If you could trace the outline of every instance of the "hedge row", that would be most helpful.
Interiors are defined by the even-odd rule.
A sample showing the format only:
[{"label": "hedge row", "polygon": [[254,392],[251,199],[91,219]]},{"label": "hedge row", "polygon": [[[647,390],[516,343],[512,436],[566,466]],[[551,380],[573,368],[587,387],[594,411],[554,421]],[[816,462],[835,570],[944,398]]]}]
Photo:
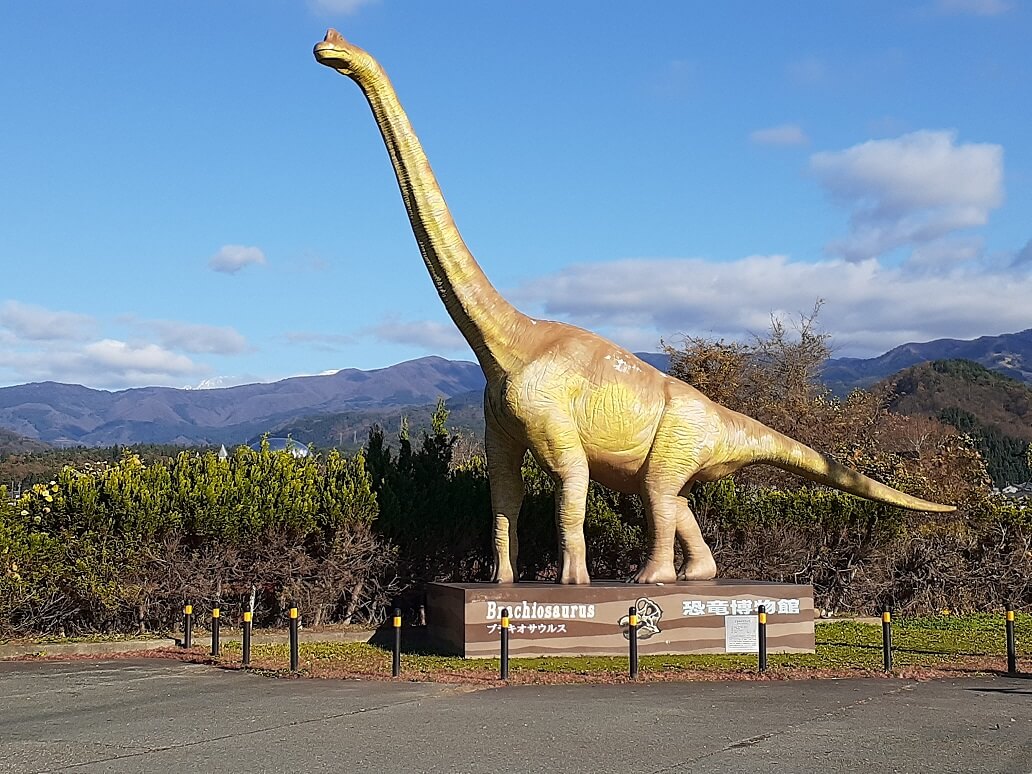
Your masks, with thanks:
[{"label": "hedge row", "polygon": [[[429,580],[471,581],[488,579],[491,569],[489,488],[483,458],[473,455],[460,463],[453,459],[454,441],[440,423],[417,444],[402,436],[393,448],[375,431],[364,453],[348,458],[336,452],[299,459],[286,454],[240,448],[228,459],[190,452],[147,466],[130,453],[115,464],[64,470],[50,482],[34,486],[15,503],[0,497],[0,635],[65,634],[171,628],[182,602],[220,599],[229,617],[236,608],[253,605],[258,625],[277,623],[295,599],[321,621],[379,621],[397,594]],[[958,513],[931,519],[819,488],[773,489],[740,486],[730,480],[698,487],[690,499],[724,576],[813,583],[818,608],[873,612],[886,603],[907,611],[992,609],[1009,602],[1032,604],[1027,578],[1032,577],[1032,512],[987,500]],[[639,499],[591,486],[586,523],[592,577],[628,577],[635,572],[646,551],[646,525]],[[555,579],[557,554],[551,481],[529,460],[523,469],[528,491],[520,521],[521,574],[524,579]]]}]

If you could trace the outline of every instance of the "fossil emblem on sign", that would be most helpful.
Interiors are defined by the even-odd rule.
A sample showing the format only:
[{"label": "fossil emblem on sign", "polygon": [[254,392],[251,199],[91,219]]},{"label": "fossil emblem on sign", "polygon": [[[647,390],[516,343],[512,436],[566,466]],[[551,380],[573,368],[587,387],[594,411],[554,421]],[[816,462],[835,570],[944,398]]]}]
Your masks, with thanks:
[{"label": "fossil emblem on sign", "polygon": [[[657,603],[646,597],[639,597],[635,603],[635,609],[638,617],[637,636],[639,640],[647,639],[661,632],[657,624],[664,613]],[[629,640],[629,632],[627,628],[629,616],[624,614],[617,623],[624,629],[623,636]]]}]

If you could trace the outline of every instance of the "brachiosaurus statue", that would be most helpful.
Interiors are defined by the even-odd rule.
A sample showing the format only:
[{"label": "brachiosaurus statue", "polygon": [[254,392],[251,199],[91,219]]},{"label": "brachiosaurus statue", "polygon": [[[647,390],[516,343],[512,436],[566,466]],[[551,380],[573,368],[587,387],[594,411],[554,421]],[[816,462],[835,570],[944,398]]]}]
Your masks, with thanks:
[{"label": "brachiosaurus statue", "polygon": [[[521,464],[528,449],[556,483],[556,518],[562,556],[559,583],[589,584],[583,527],[589,478],[621,492],[640,494],[645,504],[651,536],[650,553],[634,580],[642,584],[713,578],[717,565],[685,498],[693,482],[717,480],[748,464],[767,463],[858,496],[914,510],[944,512],[955,509],[919,499],[885,486],[744,415],[720,406],[686,383],[662,373],[619,346],[591,332],[563,323],[534,319],[518,311],[492,286],[461,238],[423,150],[384,70],[369,53],[351,44],[332,28],[314,50],[317,61],[354,80],[367,98],[386,145],[421,254],[447,310],[473,350],[488,380],[485,391],[486,449],[494,524],[495,582],[516,581],[517,521],[524,495]],[[679,573],[674,564],[675,537],[687,558]]]}]

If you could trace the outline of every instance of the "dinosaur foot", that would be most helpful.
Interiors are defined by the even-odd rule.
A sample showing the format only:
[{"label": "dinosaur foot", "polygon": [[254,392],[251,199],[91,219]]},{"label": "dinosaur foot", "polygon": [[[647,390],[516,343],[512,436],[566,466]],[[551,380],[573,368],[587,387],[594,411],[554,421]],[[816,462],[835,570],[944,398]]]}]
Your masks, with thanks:
[{"label": "dinosaur foot", "polygon": [[511,567],[506,568],[496,568],[492,578],[492,583],[505,584],[511,584],[517,582],[518,578],[513,571]]},{"label": "dinosaur foot", "polygon": [[565,585],[588,585],[591,581],[585,565],[581,564],[580,566],[576,566],[564,565],[558,583]]},{"label": "dinosaur foot", "polygon": [[634,577],[633,582],[642,584],[674,583],[677,579],[677,575],[672,564],[661,566],[646,564]]},{"label": "dinosaur foot", "polygon": [[717,567],[712,555],[705,557],[701,557],[697,559],[691,559],[682,566],[677,576],[677,580],[708,580],[716,577],[717,571]]}]

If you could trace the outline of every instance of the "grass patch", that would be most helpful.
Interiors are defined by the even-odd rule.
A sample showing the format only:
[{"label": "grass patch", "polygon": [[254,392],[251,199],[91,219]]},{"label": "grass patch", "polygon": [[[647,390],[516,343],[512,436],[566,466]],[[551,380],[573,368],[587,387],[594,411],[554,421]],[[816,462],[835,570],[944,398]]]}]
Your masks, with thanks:
[{"label": "grass patch", "polygon": [[[977,673],[1001,669],[1006,651],[1003,619],[998,615],[934,616],[903,618],[893,623],[894,669],[899,674],[945,671]],[[768,660],[771,677],[857,676],[882,673],[881,625],[844,621],[817,624],[815,654],[770,654]],[[365,643],[301,643],[300,652],[301,674],[316,677],[385,678],[391,676],[391,651]],[[510,659],[510,682],[601,682],[626,679],[627,657],[592,656],[570,657],[518,658]],[[642,680],[747,678],[756,677],[756,656],[747,655],[643,655],[638,663]],[[403,679],[463,682],[496,682],[500,659],[467,659],[423,653],[402,653]],[[270,673],[287,675],[288,649],[284,644],[252,646],[252,668]],[[1032,614],[1017,614],[1015,626],[1018,655],[1032,653]],[[239,663],[239,643],[228,643],[219,662],[228,667]]]}]

